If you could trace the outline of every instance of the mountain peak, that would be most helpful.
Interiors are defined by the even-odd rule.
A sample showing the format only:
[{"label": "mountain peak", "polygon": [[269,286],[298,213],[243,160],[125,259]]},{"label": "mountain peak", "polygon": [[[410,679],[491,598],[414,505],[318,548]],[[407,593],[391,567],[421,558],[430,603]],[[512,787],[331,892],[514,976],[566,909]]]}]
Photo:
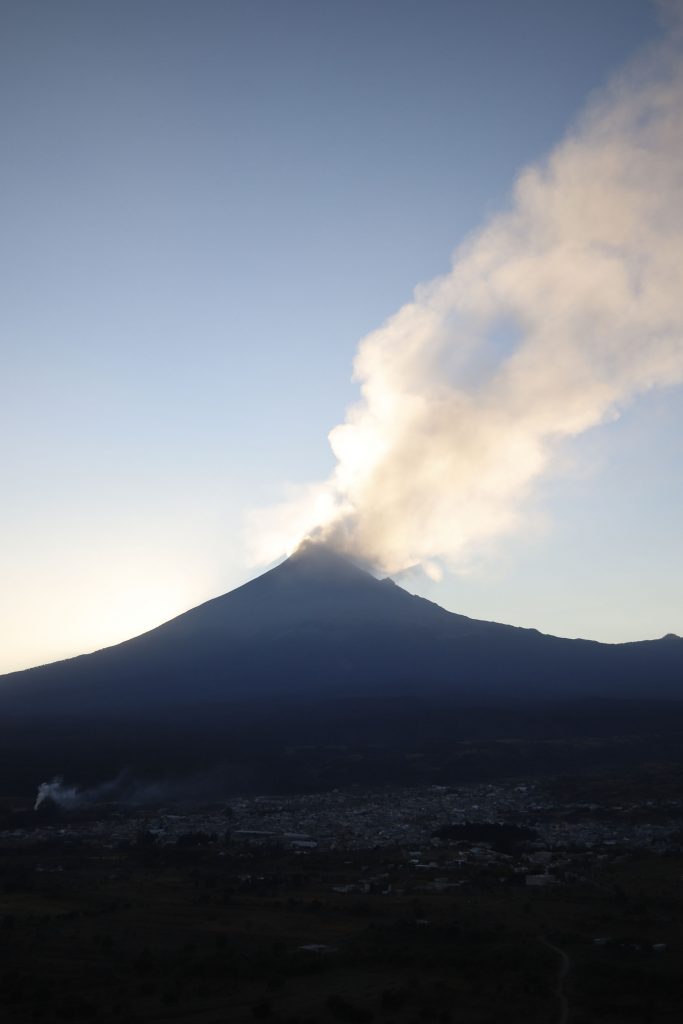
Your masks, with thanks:
[{"label": "mountain peak", "polygon": [[472,619],[448,611],[386,579],[382,580],[328,544],[307,540],[284,562],[250,581],[118,646],[68,661],[3,678],[0,687],[0,708],[6,720],[10,700],[13,714],[38,708],[41,712],[121,714],[122,710],[156,706],[169,715],[171,707],[207,707],[213,702],[280,699],[420,694],[479,701],[496,695],[557,697],[580,693],[638,695],[648,687],[658,695],[680,695],[683,641],[670,638],[655,644],[613,646],[541,636],[536,632]]},{"label": "mountain peak", "polygon": [[295,572],[298,576],[310,578],[324,578],[331,582],[335,580],[350,579],[374,578],[368,570],[324,542],[306,539],[287,560],[278,567],[278,571]]}]

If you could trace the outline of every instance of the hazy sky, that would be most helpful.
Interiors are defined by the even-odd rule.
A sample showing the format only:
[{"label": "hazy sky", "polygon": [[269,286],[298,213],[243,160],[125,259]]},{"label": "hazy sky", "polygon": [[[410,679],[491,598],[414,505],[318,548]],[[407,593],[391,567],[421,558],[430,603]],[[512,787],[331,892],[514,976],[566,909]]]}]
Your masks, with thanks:
[{"label": "hazy sky", "polygon": [[[537,0],[182,2],[32,2],[0,3],[0,173],[1,349],[0,672],[87,651],[133,635],[254,575],[244,536],[244,514],[286,498],[292,486],[328,476],[335,462],[326,437],[359,394],[350,372],[358,342],[410,300],[416,284],[447,272],[455,246],[508,202],[517,172],[557,144],[596,88],[661,31],[656,7],[643,0]],[[618,641],[683,631],[681,508],[683,504],[683,415],[680,389],[638,398],[619,419],[568,442],[535,493],[526,528],[481,551],[464,574],[448,573],[439,584],[416,571],[403,582],[453,610],[566,635]]]}]

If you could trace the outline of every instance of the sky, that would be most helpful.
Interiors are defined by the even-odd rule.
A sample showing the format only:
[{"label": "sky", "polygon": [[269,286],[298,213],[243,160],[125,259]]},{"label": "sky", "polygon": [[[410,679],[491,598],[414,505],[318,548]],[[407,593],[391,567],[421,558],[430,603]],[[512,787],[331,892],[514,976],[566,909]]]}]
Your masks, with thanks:
[{"label": "sky", "polygon": [[[618,69],[663,38],[661,9],[646,0],[422,0],[231,2],[158,0],[0,3],[0,219],[2,400],[0,406],[0,672],[48,662],[120,641],[248,580],[267,566],[253,542],[253,518],[333,474],[336,460],[327,438],[361,394],[352,375],[357,346],[412,301],[416,285],[448,273],[455,251],[512,203],[519,173],[551,152]],[[395,578],[409,589],[463,614],[612,642],[683,632],[681,507],[683,496],[683,412],[680,386],[656,387],[629,393],[617,417],[561,439],[525,501],[520,523],[469,548],[465,559],[438,559],[438,573],[400,565]]]}]

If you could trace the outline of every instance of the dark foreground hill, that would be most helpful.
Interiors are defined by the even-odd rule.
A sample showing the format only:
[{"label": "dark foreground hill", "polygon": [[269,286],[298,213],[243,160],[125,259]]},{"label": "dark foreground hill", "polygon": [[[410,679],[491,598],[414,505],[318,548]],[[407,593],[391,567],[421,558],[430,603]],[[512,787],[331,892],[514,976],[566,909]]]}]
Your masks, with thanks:
[{"label": "dark foreground hill", "polygon": [[252,765],[278,752],[324,747],[394,749],[406,756],[418,746],[510,736],[560,736],[567,731],[633,734],[654,717],[669,731],[678,720],[678,702],[683,696],[683,640],[676,637],[619,645],[564,639],[453,614],[384,580],[380,581],[324,547],[310,545],[274,569],[230,593],[202,605],[141,636],[102,651],[0,678],[0,775],[91,770],[95,774],[143,762],[167,771],[182,765],[205,768],[214,763]]}]

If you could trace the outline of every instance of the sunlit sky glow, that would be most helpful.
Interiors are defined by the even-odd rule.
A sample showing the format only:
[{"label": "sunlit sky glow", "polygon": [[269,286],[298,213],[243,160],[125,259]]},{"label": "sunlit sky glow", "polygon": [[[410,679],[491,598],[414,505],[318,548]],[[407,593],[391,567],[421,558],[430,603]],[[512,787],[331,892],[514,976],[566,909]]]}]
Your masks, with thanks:
[{"label": "sunlit sky glow", "polygon": [[[449,271],[453,250],[508,203],[519,170],[554,149],[594,92],[622,65],[661,36],[661,15],[649,0],[502,0],[291,2],[16,2],[0,12],[0,119],[3,142],[0,200],[2,401],[1,405],[0,672],[66,657],[127,638],[256,574],[244,518],[283,502],[331,474],[335,461],[326,437],[359,395],[350,373],[358,343],[412,298],[415,285]],[[525,528],[481,545],[456,572],[406,572],[398,581],[456,611],[565,635],[619,641],[683,631],[681,511],[683,507],[683,416],[680,387],[634,396],[617,420],[563,442],[525,511]]]}]

